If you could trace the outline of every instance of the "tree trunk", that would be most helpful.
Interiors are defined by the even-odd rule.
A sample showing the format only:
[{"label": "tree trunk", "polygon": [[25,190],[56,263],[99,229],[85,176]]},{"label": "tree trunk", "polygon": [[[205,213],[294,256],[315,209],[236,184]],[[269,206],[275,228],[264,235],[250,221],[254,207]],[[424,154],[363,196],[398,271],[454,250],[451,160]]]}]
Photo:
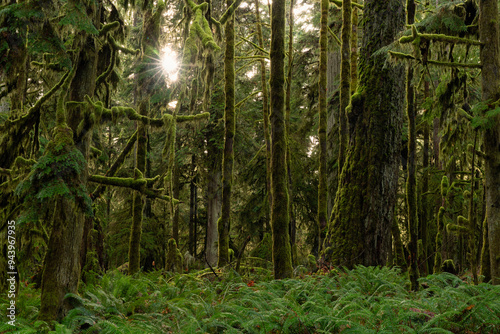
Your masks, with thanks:
[{"label": "tree trunk", "polygon": [[41,289],[41,306],[38,319],[48,322],[55,320],[60,321],[71,308],[70,304],[64,301],[64,296],[68,293],[77,293],[81,267],[80,264],[80,249],[83,236],[83,226],[85,218],[80,209],[75,203],[68,199],[64,198],[58,198],[55,203],[51,234],[48,246],[48,250],[44,260]]},{"label": "tree trunk", "polygon": [[208,177],[207,202],[207,220],[206,243],[205,254],[206,252],[206,259],[211,266],[217,266],[217,245],[218,241],[217,226],[217,220],[219,219],[221,207],[221,199],[220,186],[221,178],[220,163],[214,160],[213,163],[216,167],[210,168]]},{"label": "tree trunk", "polygon": [[[286,160],[287,164],[288,198],[288,202],[290,218],[290,227],[289,229],[292,254],[292,262],[295,266],[297,262],[297,249],[295,245],[296,241],[296,220],[293,211],[293,205],[292,201],[293,195],[292,168],[291,170],[292,161],[290,145],[290,125],[291,103],[291,91],[293,75],[292,77],[293,57],[293,26],[294,22],[293,18],[294,0],[291,0],[289,14],[289,34],[288,53],[287,80],[285,102],[285,123],[286,129],[287,151],[287,156]],[[325,76],[326,74],[326,68],[325,70]]]},{"label": "tree trunk", "polygon": [[[128,272],[130,275],[134,274],[140,270],[140,244],[142,232],[143,206],[144,206],[142,193],[136,190],[133,195],[133,211],[132,224],[130,233],[129,250],[129,267]],[[146,162],[146,154],[147,132],[146,126],[143,122],[139,122],[138,127],[136,155],[136,177],[142,177],[141,174],[145,172]],[[139,114],[147,116],[149,112],[149,100],[146,98],[139,103]]]},{"label": "tree trunk", "polygon": [[[321,246],[321,231],[326,228],[327,222],[327,196],[328,192],[327,187],[327,138],[326,134],[327,130],[327,64],[328,38],[328,16],[329,0],[321,0],[321,7],[320,32],[320,38],[319,42],[320,50],[319,75],[319,100],[318,104],[319,122],[318,132],[319,148],[318,193],[318,212],[317,223],[318,243]],[[349,23],[349,30],[352,28]],[[320,247],[317,251],[322,251]]]},{"label": "tree trunk", "polygon": [[[430,158],[429,154],[430,150],[429,145],[429,125],[424,121],[423,128],[423,161],[422,165],[423,173],[421,181],[421,189],[419,211],[419,238],[423,241],[421,242],[422,248],[420,254],[419,263],[423,266],[419,269],[426,275],[430,274],[429,268],[432,266],[432,257],[428,257],[429,249],[428,227],[429,223],[430,203],[429,199],[430,194],[428,193],[429,189],[429,165]],[[424,83],[424,96],[426,99],[429,95],[429,83],[426,79]]]},{"label": "tree trunk", "polygon": [[[271,204],[272,200],[271,195],[271,142],[269,122],[269,100],[266,73],[266,63],[264,59],[260,59],[261,82],[263,99],[263,118],[264,136],[266,147],[266,215],[266,219],[265,223],[266,227],[265,231],[269,231],[269,217]],[[259,45],[259,47],[264,48],[263,37],[259,9],[259,0],[255,0],[257,27],[257,34]]]},{"label": "tree trunk", "polygon": [[[410,288],[413,291],[417,291],[419,286],[418,283],[419,274],[418,267],[418,218],[417,195],[416,172],[416,121],[415,98],[415,89],[412,84],[413,76],[413,69],[412,64],[408,65],[406,82],[407,96],[408,139],[408,149],[406,197],[408,212],[408,233],[409,268]],[[415,4],[413,0],[407,0],[407,24],[410,25],[414,24],[415,10]]]},{"label": "tree trunk", "polygon": [[365,21],[362,48],[360,54],[360,75],[358,91],[352,97],[352,109],[348,112],[350,135],[350,145],[340,179],[337,195],[324,246],[324,259],[335,265],[343,265],[351,268],[356,264],[371,265],[385,265],[391,248],[391,230],[396,199],[400,161],[401,132],[405,90],[404,80],[405,76],[404,66],[386,62],[386,54],[375,52],[393,42],[397,34],[405,25],[404,6],[402,0],[367,0],[364,6]]},{"label": "tree trunk", "polygon": [[350,102],[351,92],[351,67],[350,63],[351,57],[351,49],[352,15],[352,9],[351,0],[344,0],[342,6],[342,19],[343,21],[341,35],[342,42],[341,51],[340,97],[340,112],[339,159],[338,161],[339,165],[339,177],[344,165],[349,137],[348,131],[347,108]]},{"label": "tree trunk", "polygon": [[[77,292],[81,269],[81,246],[83,241],[83,232],[84,226],[91,217],[87,217],[81,208],[66,198],[58,198],[55,203],[52,229],[47,252],[44,259],[44,270],[42,275],[41,294],[41,306],[38,318],[46,322],[62,319],[70,309],[70,305],[63,303],[64,294]],[[93,96],[95,87],[97,64],[97,49],[93,37],[83,35],[75,39],[74,49],[81,50],[78,57],[78,64],[74,64],[76,72],[70,86],[61,89],[69,89],[69,101],[84,101],[85,95]],[[72,129],[74,145],[83,154],[84,160],[88,161],[90,143],[90,132],[88,128],[79,129],[79,122],[84,119],[85,110],[79,107],[66,110],[61,106],[61,112],[68,114],[64,121]],[[100,6],[88,5],[87,14],[96,25],[99,20]],[[86,167],[80,180],[82,187],[87,188],[87,169]]]},{"label": "tree trunk", "polygon": [[270,116],[271,130],[271,189],[272,195],[271,222],[273,241],[273,253],[274,275],[275,279],[279,279],[291,277],[293,270],[292,265],[289,232],[289,222],[286,162],[286,146],[287,148],[285,125],[285,96],[284,92],[285,80],[284,68],[285,48],[285,22],[286,0],[274,0],[272,4],[271,17],[271,47],[270,54],[271,66],[270,79],[271,101],[271,112]]},{"label": "tree trunk", "polygon": [[[235,80],[234,57],[234,44],[235,40],[234,31],[234,12],[226,22],[225,29],[226,45],[224,62],[225,78],[225,108],[224,113],[225,135],[223,158],[223,177],[222,182],[223,186],[222,197],[222,209],[221,216],[218,223],[219,239],[219,250],[218,267],[224,266],[230,262],[229,255],[229,242],[230,220],[231,202],[232,180],[233,176],[234,154],[233,146],[235,133]],[[227,7],[230,7],[233,1],[227,0]]]},{"label": "tree trunk", "polygon": [[[498,115],[491,119],[493,123],[491,127],[485,130],[484,139],[484,150],[486,155],[485,164],[486,208],[486,217],[488,224],[488,233],[491,267],[492,284],[500,284],[500,172],[500,116]],[[482,97],[483,101],[493,102],[498,100],[500,95],[499,89],[500,85],[500,68],[498,1],[494,0],[483,0],[479,2],[479,27],[480,41],[485,44],[481,48],[480,55],[482,67]]]},{"label": "tree trunk", "polygon": [[209,54],[206,61],[206,72],[204,102],[204,110],[211,113],[210,122],[207,126],[206,134],[208,165],[206,202],[207,212],[207,222],[206,233],[205,252],[206,260],[211,267],[217,266],[218,256],[217,252],[218,244],[218,232],[217,223],[220,216],[221,208],[221,165],[222,151],[219,147],[221,143],[213,139],[219,137],[214,135],[218,132],[217,125],[221,115],[218,108],[209,109],[212,101],[211,92],[211,87],[215,70],[213,55]]}]

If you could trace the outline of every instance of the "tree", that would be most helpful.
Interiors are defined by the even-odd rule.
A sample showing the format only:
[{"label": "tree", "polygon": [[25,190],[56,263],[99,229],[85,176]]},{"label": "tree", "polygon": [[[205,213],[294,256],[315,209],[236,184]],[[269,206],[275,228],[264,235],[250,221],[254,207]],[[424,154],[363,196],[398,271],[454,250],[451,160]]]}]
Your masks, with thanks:
[{"label": "tree", "polygon": [[390,251],[391,229],[396,199],[398,173],[403,103],[405,90],[401,78],[405,77],[403,66],[386,63],[386,53],[382,48],[392,43],[404,24],[404,11],[403,2],[399,0],[384,1],[378,0],[371,0],[364,3],[364,17],[363,42],[360,54],[360,77],[357,92],[352,96],[350,109],[348,113],[350,134],[350,145],[341,174],[338,191],[324,244],[323,258],[335,265],[342,265],[352,268],[355,264],[372,265],[385,265]]},{"label": "tree", "polygon": [[[157,9],[153,11],[153,4],[149,3],[147,8],[143,11],[142,46],[141,44],[142,57],[140,66],[141,72],[138,76],[138,110],[140,115],[148,118],[150,111],[150,100],[153,93],[155,78],[150,76],[155,67],[155,53],[159,51],[160,20],[165,6],[162,0],[157,5]],[[142,229],[144,202],[144,197],[141,192],[137,191],[133,195],[133,215],[132,224],[130,232],[129,253],[129,274],[134,274],[140,270],[140,245]],[[148,137],[148,124],[143,122],[138,122],[136,154],[136,178],[142,178],[146,172],[147,139]]]},{"label": "tree", "polygon": [[286,8],[284,0],[276,0],[272,2],[271,32],[271,47],[270,52],[271,68],[270,75],[271,111],[270,115],[271,135],[271,190],[272,194],[271,221],[273,244],[273,253],[274,275],[276,279],[291,277],[292,273],[291,249],[289,235],[289,212],[287,182],[286,155],[287,146],[284,115],[285,101],[284,87],[285,83],[284,63],[285,53],[285,14]]},{"label": "tree", "polygon": [[[327,195],[328,191],[327,186],[327,140],[326,136],[327,128],[327,89],[328,85],[327,80],[327,62],[328,34],[328,18],[329,0],[321,0],[321,7],[320,32],[320,38],[319,42],[320,46],[319,83],[319,92],[318,111],[319,115],[318,138],[319,144],[318,195],[318,219],[317,223],[318,237],[320,243],[320,231],[326,227],[327,223]],[[352,29],[349,21],[347,30]],[[349,2],[348,7],[351,7]]]},{"label": "tree", "polygon": [[[409,252],[409,275],[411,284],[411,288],[414,292],[418,290],[418,225],[418,214],[416,186],[416,124],[415,89],[412,84],[413,76],[413,68],[409,65],[407,70],[406,87],[408,130],[408,152],[407,173],[406,196],[408,212],[408,220],[409,242],[408,246]],[[415,19],[415,4],[413,0],[406,0],[406,9],[407,13],[406,22],[409,25],[413,24]]]},{"label": "tree", "polygon": [[[500,153],[498,149],[500,142],[500,115],[496,115],[490,120],[491,124],[485,131],[483,139],[484,141],[484,150],[486,155],[485,164],[486,211],[486,217],[488,224],[489,245],[491,266],[491,276],[494,284],[500,284],[500,246]],[[497,103],[500,96],[500,66],[498,1],[492,0],[483,0],[479,2],[479,27],[480,41],[484,43],[481,49],[480,55],[482,66],[481,77],[482,75],[482,100],[491,103]]]},{"label": "tree", "polygon": [[[222,267],[229,263],[229,240],[231,199],[231,195],[233,176],[234,154],[233,145],[235,133],[235,83],[234,56],[234,14],[226,21],[225,32],[225,37],[226,43],[224,63],[225,83],[225,104],[224,117],[225,131],[222,170],[222,210],[220,219],[218,223],[219,239],[218,266]],[[233,0],[227,0],[227,6],[229,7],[233,4]]]}]

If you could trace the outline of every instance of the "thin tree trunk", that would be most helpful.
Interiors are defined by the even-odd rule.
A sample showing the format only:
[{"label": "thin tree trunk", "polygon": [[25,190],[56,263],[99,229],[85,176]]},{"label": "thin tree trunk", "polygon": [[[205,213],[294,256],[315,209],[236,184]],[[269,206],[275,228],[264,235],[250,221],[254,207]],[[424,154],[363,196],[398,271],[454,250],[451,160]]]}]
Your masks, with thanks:
[{"label": "thin tree trunk", "polygon": [[[132,224],[130,233],[129,248],[129,267],[128,272],[130,275],[134,274],[140,270],[140,244],[142,233],[142,225],[144,201],[142,193],[136,190],[133,195],[133,201]],[[139,122],[138,127],[136,154],[136,177],[141,177],[145,171],[146,161],[147,129],[143,122]],[[139,105],[139,114],[147,116],[149,112],[149,99],[143,99]]]},{"label": "thin tree trunk", "polygon": [[347,111],[346,109],[350,102],[351,92],[351,43],[352,21],[352,9],[351,0],[344,0],[342,6],[342,25],[341,38],[342,42],[341,51],[341,62],[340,95],[340,128],[339,157],[339,176],[341,172],[344,165],[349,138],[348,128]]},{"label": "thin tree trunk", "polygon": [[[292,161],[290,143],[290,125],[291,103],[292,72],[293,62],[293,28],[294,22],[293,18],[294,0],[291,0],[290,4],[289,19],[288,65],[285,105],[285,123],[286,129],[287,151],[287,156],[286,160],[287,164],[288,198],[288,203],[290,218],[290,239],[292,254],[292,263],[295,265],[297,261],[296,236],[296,221],[293,212],[292,201],[293,195],[293,187],[291,165]],[[326,74],[326,68],[325,70],[325,76]]]},{"label": "thin tree trunk", "polygon": [[[225,76],[225,108],[224,113],[225,135],[223,158],[223,175],[222,182],[223,186],[222,195],[222,210],[218,225],[219,239],[218,266],[221,267],[229,263],[229,241],[230,221],[231,201],[232,181],[233,175],[234,153],[233,147],[235,132],[235,80],[234,57],[234,12],[226,23],[225,30],[226,44],[224,64]],[[233,0],[227,0],[227,7],[231,6]]]},{"label": "thin tree trunk", "polygon": [[[429,269],[432,265],[431,260],[432,256],[428,258],[428,251],[429,247],[428,236],[429,211],[430,201],[428,200],[429,182],[429,154],[430,150],[429,143],[429,124],[424,122],[423,127],[423,162],[422,166],[423,172],[421,184],[422,185],[421,189],[419,210],[420,214],[419,219],[419,230],[420,238],[422,241],[422,245],[421,256],[419,261],[425,276],[429,274]],[[426,99],[429,95],[429,81],[424,81],[424,95]]]},{"label": "thin tree trunk", "polygon": [[[260,59],[261,75],[261,81],[263,100],[263,118],[264,136],[266,147],[266,205],[266,231],[269,231],[269,221],[270,209],[272,200],[271,195],[271,142],[269,122],[269,100],[266,73],[266,63],[264,59]],[[259,0],[255,0],[257,27],[257,35],[260,48],[264,49],[262,30],[259,9]]]},{"label": "thin tree trunk", "polygon": [[357,88],[357,84],[358,78],[357,79],[358,72],[357,68],[358,60],[358,31],[357,33],[358,27],[358,11],[357,7],[352,7],[352,20],[351,45],[350,43],[351,48],[351,52],[350,73],[351,79],[350,83],[351,95],[354,94]]},{"label": "thin tree trunk", "polygon": [[271,101],[271,113],[270,117],[271,129],[271,141],[272,145],[271,154],[271,184],[272,196],[271,219],[273,242],[273,253],[274,275],[275,279],[279,279],[291,277],[293,270],[292,266],[289,233],[289,222],[286,163],[286,138],[284,113],[285,101],[284,91],[285,81],[284,67],[285,47],[285,22],[286,0],[275,0],[272,2],[271,19],[271,48],[270,52],[271,66],[270,79]]},{"label": "thin tree trunk", "polygon": [[[419,287],[418,282],[419,275],[418,266],[418,216],[416,180],[416,122],[415,99],[415,89],[412,84],[413,76],[413,68],[410,63],[407,70],[406,86],[407,92],[407,107],[408,129],[408,160],[406,193],[406,197],[408,212],[408,229],[409,233],[408,237],[409,265],[410,290],[417,291]],[[415,11],[415,4],[413,0],[407,0],[406,4],[407,8],[407,24],[410,25],[414,23]]]},{"label": "thin tree trunk", "polygon": [[[172,185],[173,189],[172,190],[173,198],[178,199],[180,195],[181,186],[180,183],[180,175],[179,168],[178,164],[174,162],[172,174]],[[179,244],[179,205],[175,205],[173,208],[172,227],[172,237],[176,242],[176,244]],[[164,239],[165,245],[166,245],[168,239]]]},{"label": "thin tree trunk", "polygon": [[[320,50],[319,75],[319,101],[318,105],[319,119],[318,137],[319,143],[318,200],[318,215],[316,225],[318,244],[318,251],[321,251],[321,231],[326,228],[327,222],[327,198],[328,194],[327,187],[327,140],[326,136],[327,128],[327,64],[328,38],[328,16],[329,0],[321,0],[321,7],[320,32],[320,38],[319,42]],[[352,29],[349,22],[349,30]]]}]

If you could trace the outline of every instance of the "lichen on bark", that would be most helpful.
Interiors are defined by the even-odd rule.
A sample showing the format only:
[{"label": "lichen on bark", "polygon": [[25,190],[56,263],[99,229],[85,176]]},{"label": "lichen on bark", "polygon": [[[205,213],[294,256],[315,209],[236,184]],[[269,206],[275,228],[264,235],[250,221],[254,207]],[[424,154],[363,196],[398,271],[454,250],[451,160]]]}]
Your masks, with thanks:
[{"label": "lichen on bark", "polygon": [[340,177],[340,182],[324,245],[323,259],[335,265],[342,265],[352,268],[355,264],[372,265],[385,265],[390,251],[391,231],[396,200],[397,183],[400,160],[400,151],[403,104],[405,92],[404,79],[404,66],[390,63],[386,61],[387,54],[380,49],[392,43],[405,23],[403,0],[371,0],[364,3],[364,30],[362,48],[360,53],[359,86],[352,99],[348,114],[350,137],[348,153]]}]

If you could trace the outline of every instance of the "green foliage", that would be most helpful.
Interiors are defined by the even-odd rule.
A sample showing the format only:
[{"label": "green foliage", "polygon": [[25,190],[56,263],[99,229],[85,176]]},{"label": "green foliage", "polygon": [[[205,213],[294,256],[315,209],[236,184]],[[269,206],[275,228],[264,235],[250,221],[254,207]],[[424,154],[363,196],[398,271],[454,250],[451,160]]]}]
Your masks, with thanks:
[{"label": "green foliage", "polygon": [[86,189],[85,184],[82,180],[84,176],[86,163],[84,156],[75,146],[68,144],[62,136],[56,135],[56,139],[48,145],[50,148],[45,155],[41,157],[33,167],[27,179],[20,183],[16,189],[16,194],[25,198],[25,202],[27,209],[24,220],[37,220],[42,213],[48,208],[46,206],[58,197],[66,197],[77,203],[80,208],[88,215],[92,215],[92,202]]},{"label": "green foliage", "polygon": [[453,10],[452,5],[444,5],[443,7],[437,10],[435,14],[428,15],[421,21],[415,24],[419,32],[433,33],[434,32],[446,34],[455,36],[459,34],[467,31],[467,27],[465,23],[464,18],[459,16]]},{"label": "green foliage", "polygon": [[[445,333],[472,332],[493,333],[500,327],[500,287],[487,284],[470,285],[448,272],[419,279],[424,289],[416,293],[407,292],[408,280],[396,269],[359,266],[349,271],[332,270],[328,275],[307,276],[302,279],[292,279],[260,281],[258,277],[250,280],[231,272],[224,275],[220,273],[222,280],[216,282],[203,278],[207,271],[185,275],[157,272],[130,277],[117,272],[108,273],[95,285],[88,285],[80,296],[71,294],[66,296],[75,307],[51,333],[81,332],[92,333],[157,333],[174,332],[193,333],[197,332],[210,333],[319,333],[346,332],[361,333],[430,332]],[[34,333],[45,324],[36,321],[36,312],[26,315],[25,311],[21,311],[17,333]],[[21,291],[20,301],[31,295],[29,287]],[[8,330],[2,321],[0,331]],[[36,295],[29,300],[40,302]],[[5,300],[0,300],[3,309]]]},{"label": "green foliage", "polygon": [[93,24],[91,20],[86,13],[85,7],[82,2],[76,1],[68,1],[65,6],[66,13],[64,17],[59,23],[61,25],[70,25],[80,30],[98,36],[99,32]]},{"label": "green foliage", "polygon": [[471,110],[474,116],[471,124],[474,129],[480,129],[484,130],[491,129],[495,124],[494,120],[500,113],[500,107],[492,108],[495,107],[486,102],[479,102],[473,106]]}]

